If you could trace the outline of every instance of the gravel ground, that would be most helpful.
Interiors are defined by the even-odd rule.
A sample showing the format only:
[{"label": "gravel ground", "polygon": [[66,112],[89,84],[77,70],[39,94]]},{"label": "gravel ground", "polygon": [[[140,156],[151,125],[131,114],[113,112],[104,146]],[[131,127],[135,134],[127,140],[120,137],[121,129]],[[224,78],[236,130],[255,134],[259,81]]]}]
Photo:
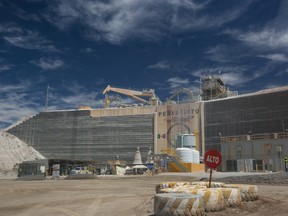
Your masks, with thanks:
[{"label": "gravel ground", "polygon": [[260,175],[239,176],[227,177],[223,178],[213,179],[215,181],[220,181],[229,184],[229,183],[252,184],[258,186],[259,199],[253,202],[243,202],[241,206],[234,208],[227,208],[223,211],[219,212],[214,212],[206,213],[207,216],[231,216],[235,215],[239,216],[254,215],[252,216],[276,215],[285,215],[288,210],[287,203],[288,205],[288,199],[283,199],[283,197],[287,197],[287,194],[281,195],[281,191],[286,190],[288,183],[288,172],[279,172],[277,173],[272,173]]},{"label": "gravel ground", "polygon": [[261,175],[243,176],[228,177],[216,179],[219,181],[226,183],[232,183],[251,184],[255,184],[257,185],[262,184],[283,185],[288,184],[288,172],[276,172],[278,173],[265,174]]},{"label": "gravel ground", "polygon": [[[280,215],[287,215],[288,209],[288,194],[287,190],[288,180],[288,172],[278,172],[276,173],[235,173],[231,173],[232,176],[226,177],[230,173],[217,173],[212,179],[212,181],[223,182],[229,184],[235,183],[236,184],[250,184],[257,185],[258,189],[259,199],[255,201],[243,202],[241,206],[233,208],[227,208],[223,211],[217,212],[213,212],[205,213],[206,216],[245,216],[249,215],[253,216]],[[198,176],[198,180],[204,181],[208,181],[206,176],[209,174],[202,173],[194,174],[196,173],[190,175]],[[146,205],[153,209],[153,203],[149,200]],[[186,175],[184,180],[188,180]],[[155,216],[153,213],[149,216]]]},{"label": "gravel ground", "polygon": [[[207,173],[190,173],[189,175],[180,173],[176,174],[167,173],[167,174],[152,176],[97,176],[92,179],[76,179],[70,180],[63,178],[56,180],[47,179],[47,180],[24,181],[12,179],[0,179],[0,216],[51,215],[65,216],[69,215],[78,216],[82,215],[93,216],[117,215],[118,216],[153,216],[155,185],[161,182],[174,181],[197,181],[201,179],[206,182]],[[227,183],[241,183],[254,184],[258,186],[259,200],[252,202],[245,202],[240,206],[236,208],[227,208],[223,211],[206,213],[206,216],[262,216],[269,215],[286,216],[288,211],[288,206],[287,173],[269,173],[252,175],[253,173],[238,173],[238,177],[235,177],[237,173],[231,173],[230,178],[228,173],[217,173],[212,181],[219,181]]]}]

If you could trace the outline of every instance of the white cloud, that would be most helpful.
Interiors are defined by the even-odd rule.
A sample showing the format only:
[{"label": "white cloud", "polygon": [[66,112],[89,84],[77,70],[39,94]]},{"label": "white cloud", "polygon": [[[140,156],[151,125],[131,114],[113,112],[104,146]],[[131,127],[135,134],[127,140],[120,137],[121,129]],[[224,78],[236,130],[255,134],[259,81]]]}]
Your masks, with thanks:
[{"label": "white cloud", "polygon": [[189,82],[189,80],[188,79],[184,79],[177,77],[174,77],[170,78],[166,81],[180,84],[188,84]]},{"label": "white cloud", "polygon": [[[222,63],[230,63],[238,64],[245,61],[248,59],[253,63],[253,59],[259,61],[259,57],[263,58],[261,61],[262,63],[257,70],[252,66],[242,66],[232,67],[228,66],[224,67],[224,76],[222,75],[225,82],[230,85],[239,86],[243,85],[250,81],[255,80],[260,77],[262,77],[266,74],[273,73],[273,76],[279,76],[284,74],[282,70],[278,68],[288,62],[288,54],[287,50],[288,46],[288,31],[265,27],[265,30],[254,32],[251,31],[247,32],[243,32],[236,30],[230,30],[225,32],[231,35],[236,39],[240,41],[241,44],[234,43],[233,49],[225,46],[219,46],[206,52],[210,60]],[[226,75],[234,71],[238,73],[232,73],[231,76]]]},{"label": "white cloud", "polygon": [[96,40],[104,40],[115,44],[119,44],[124,41],[130,39],[139,39],[156,41],[170,34],[176,34],[191,31],[216,28],[234,20],[242,14],[250,3],[250,1],[241,2],[235,6],[228,8],[220,13],[212,7],[210,5],[211,0],[201,1],[177,0],[121,0],[112,0],[108,2],[88,0],[86,1],[52,1],[49,11],[47,11],[46,18],[52,23],[56,25],[61,29],[69,28],[74,23],[81,23],[86,31],[86,36],[91,39]]},{"label": "white cloud", "polygon": [[88,47],[79,51],[82,53],[93,53],[94,51],[92,48]]},{"label": "white cloud", "polygon": [[245,74],[242,72],[230,72],[228,73],[220,74],[219,77],[223,79],[225,83],[231,86],[240,86],[247,83],[248,82],[254,79],[253,75],[249,76],[250,75]]},{"label": "white cloud", "polygon": [[[283,69],[279,69],[274,75],[275,77],[279,77],[284,75],[285,77],[287,75],[288,69],[284,68]],[[277,85],[276,83],[275,85]]]},{"label": "white cloud", "polygon": [[62,60],[56,59],[45,58],[41,58],[38,60],[31,61],[31,63],[43,69],[44,70],[53,70],[58,69],[64,66],[64,62]]},{"label": "white cloud", "polygon": [[0,71],[10,70],[11,68],[11,66],[9,65],[2,65],[4,64],[0,65]]},{"label": "white cloud", "polygon": [[3,39],[9,43],[15,46],[26,49],[33,49],[40,50],[44,52],[57,51],[57,50],[51,41],[47,40],[45,37],[41,36],[38,32],[34,31],[24,30],[14,25],[9,23],[10,24],[4,24],[0,25],[0,32],[4,33]]},{"label": "white cloud", "polygon": [[5,59],[1,58],[0,59],[0,73],[2,71],[6,71],[11,69],[14,65],[8,64],[10,63],[6,63]]},{"label": "white cloud", "polygon": [[[287,51],[288,45],[288,10],[287,12],[288,1],[281,1],[278,9],[273,19],[271,19],[265,23],[265,25],[258,29],[254,27],[250,26],[249,30],[229,29],[223,32],[229,35],[238,41],[233,43],[233,48],[229,47],[226,48],[222,46],[218,51],[215,47],[215,50],[211,49],[209,54],[210,54],[211,59],[219,60],[223,60],[228,59],[236,60],[236,58],[231,58],[231,56],[237,56],[237,59],[244,57],[260,57],[264,58],[269,59],[280,64],[287,61],[287,57],[288,53]],[[217,55],[216,51],[220,52],[224,51],[224,54],[219,54]],[[238,55],[235,55],[236,51]]]},{"label": "white cloud", "polygon": [[277,54],[272,54],[262,55],[258,56],[261,57],[269,59],[273,61],[280,62],[288,62],[288,58],[287,55],[279,53],[275,53]]},{"label": "white cloud", "polygon": [[8,34],[6,33],[18,34],[23,33],[23,30],[20,28],[11,23],[3,23],[5,24],[0,24],[0,33],[4,33]]},{"label": "white cloud", "polygon": [[147,69],[149,69],[161,71],[167,71],[172,72],[178,74],[182,74],[191,72],[190,71],[189,60],[185,59],[175,60],[176,59],[172,60],[168,59],[170,60],[163,60],[151,65],[147,66]]},{"label": "white cloud", "polygon": [[[4,1],[2,6],[7,8],[11,8],[11,13],[15,14],[17,16],[22,19],[30,21],[30,20],[35,21],[40,21],[39,15],[35,14],[28,13],[19,6],[16,2],[12,1]],[[0,5],[1,7],[1,2]]]},{"label": "white cloud", "polygon": [[265,30],[258,32],[253,32],[243,33],[238,35],[239,40],[243,41],[253,46],[258,45],[256,46],[267,48],[275,49],[279,48],[288,47],[288,31],[278,31],[274,29],[265,29]]},{"label": "white cloud", "polygon": [[[34,115],[39,111],[37,110],[27,106],[23,107],[14,108],[11,106],[7,104],[3,104],[1,105],[0,106],[1,107],[0,114],[1,119],[0,122],[0,130],[5,128],[19,120],[25,117],[28,117]],[[21,113],[19,113],[19,108],[21,111]],[[13,104],[16,106],[17,106],[17,104]]]},{"label": "white cloud", "polygon": [[163,70],[167,70],[171,69],[171,66],[165,61],[161,61],[153,65],[150,65],[146,68],[151,69],[156,69]]},{"label": "white cloud", "polygon": [[60,92],[67,92],[64,94],[62,93],[61,95],[57,93],[57,88],[56,86],[54,92],[53,90],[51,91],[49,108],[57,107],[57,109],[76,109],[80,107],[81,106],[90,106],[94,108],[97,107],[103,107],[103,98],[99,98],[99,92],[88,89],[84,86],[80,85],[76,82],[65,85],[63,87],[62,85],[63,90]]},{"label": "white cloud", "polygon": [[226,30],[225,32],[226,34],[230,34],[232,36],[236,39],[242,42],[251,47],[254,47],[260,50],[267,50],[282,49],[286,49],[288,46],[288,30],[284,29],[279,29],[272,27],[267,27],[262,30],[258,31],[252,31],[244,32],[237,30]]},{"label": "white cloud", "polygon": [[22,8],[12,1],[5,1],[7,2],[4,2],[8,4],[7,8],[11,8],[11,12],[20,18],[24,20],[32,21],[36,21],[38,22],[40,21],[40,17],[36,14],[33,14],[29,13],[22,9]]},{"label": "white cloud", "polygon": [[[246,11],[251,2],[246,2],[248,1],[243,2],[242,0],[242,4],[235,4],[236,6],[232,8],[228,8],[227,10],[224,9],[220,11],[210,11],[208,12],[204,10],[207,8],[201,7],[201,9],[205,9],[200,11],[202,13],[189,13],[184,15],[180,13],[175,13],[173,14],[172,25],[172,29],[174,29],[174,31],[181,32],[186,31],[197,30],[214,29],[219,27],[236,19],[241,16],[242,13]],[[207,3],[211,2],[210,1],[204,4],[205,7]]]},{"label": "white cloud", "polygon": [[21,92],[21,93],[26,91],[31,85],[31,83],[29,82],[22,82],[18,84],[0,84],[1,88],[0,89],[1,89],[1,93],[9,93],[9,92],[11,93],[17,91],[17,92]]},{"label": "white cloud", "polygon": [[17,10],[14,11],[15,15],[24,20],[31,21],[41,22],[40,21],[40,17],[36,14],[30,14],[18,7]]},{"label": "white cloud", "polygon": [[190,79],[185,78],[187,79],[185,79],[178,77],[174,77],[170,78],[166,81],[171,85],[169,86],[173,89],[172,90],[180,87],[184,87],[190,83],[189,80]]},{"label": "white cloud", "polygon": [[96,99],[97,93],[95,92],[80,92],[77,94],[71,95],[69,96],[61,97],[61,101],[65,103],[66,107],[74,108],[78,108],[82,106],[90,106],[95,108],[96,107],[103,106],[103,100]]},{"label": "white cloud", "polygon": [[38,112],[42,107],[39,107],[39,104],[36,102],[38,98],[37,93],[34,94],[28,93],[32,86],[31,82],[19,82],[21,83],[5,84],[0,84],[0,90],[1,88],[0,97],[0,128],[6,127],[16,121],[23,117],[32,115]]},{"label": "white cloud", "polygon": [[[46,86],[42,84],[35,88],[39,83],[37,83],[30,81],[23,81],[18,83],[2,84],[0,82],[0,130],[12,124],[22,118],[33,115],[45,110],[45,106]],[[48,110],[76,109],[83,105],[87,106],[91,106],[92,108],[99,107],[103,107],[103,96],[97,92],[86,88],[86,86],[82,86],[76,83],[72,83],[62,86],[54,86],[52,83],[50,86],[51,88],[49,92],[48,99]]]},{"label": "white cloud", "polygon": [[[217,45],[214,47],[210,47],[207,51],[206,49],[204,57],[209,59],[212,61],[220,63],[226,63],[233,62],[236,58],[240,58],[243,54],[242,52],[239,52],[239,49],[233,49],[227,45]],[[234,43],[234,47],[236,46]],[[236,51],[237,53],[237,54],[235,53]]]},{"label": "white cloud", "polygon": [[259,75],[259,74],[252,69],[251,67],[243,66],[225,66],[221,67],[207,68],[202,68],[198,70],[191,73],[192,76],[201,78],[205,76],[213,76],[222,78],[226,85],[233,86],[241,86],[254,79],[260,76]]}]

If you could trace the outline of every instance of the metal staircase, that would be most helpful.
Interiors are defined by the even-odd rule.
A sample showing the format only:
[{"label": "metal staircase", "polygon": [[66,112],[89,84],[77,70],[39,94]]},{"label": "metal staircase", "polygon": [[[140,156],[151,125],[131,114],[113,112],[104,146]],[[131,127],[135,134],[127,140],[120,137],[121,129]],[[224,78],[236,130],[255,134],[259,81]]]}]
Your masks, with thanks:
[{"label": "metal staircase", "polygon": [[159,156],[163,158],[165,158],[165,157],[170,161],[172,162],[184,172],[190,172],[181,164],[182,163],[178,161],[176,157],[176,156],[168,154],[156,154],[153,156]]},{"label": "metal staircase", "polygon": [[189,172],[175,157],[175,156],[170,155],[166,154],[165,156],[167,157],[173,162],[184,172]]}]

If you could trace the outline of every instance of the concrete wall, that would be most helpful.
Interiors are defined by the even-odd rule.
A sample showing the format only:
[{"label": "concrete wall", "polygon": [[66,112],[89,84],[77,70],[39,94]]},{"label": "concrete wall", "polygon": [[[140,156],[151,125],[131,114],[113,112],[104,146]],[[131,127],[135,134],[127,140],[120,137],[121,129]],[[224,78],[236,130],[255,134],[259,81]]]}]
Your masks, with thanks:
[{"label": "concrete wall", "polygon": [[[255,162],[254,163],[254,168],[251,161],[256,160],[258,161],[258,169],[269,171],[284,171],[285,167],[284,158],[288,156],[288,139],[287,135],[283,136],[283,132],[278,133],[268,134],[262,135],[263,139],[257,139],[253,140],[248,136],[243,136],[238,139],[233,140],[233,139],[223,138],[221,143],[222,163],[222,171],[232,171],[227,162],[229,160],[234,162],[236,166],[238,160],[238,169],[233,171],[252,171],[256,171]],[[260,137],[262,136],[252,135],[255,137]],[[247,164],[243,164],[243,159]],[[251,166],[248,170],[249,162]]]}]

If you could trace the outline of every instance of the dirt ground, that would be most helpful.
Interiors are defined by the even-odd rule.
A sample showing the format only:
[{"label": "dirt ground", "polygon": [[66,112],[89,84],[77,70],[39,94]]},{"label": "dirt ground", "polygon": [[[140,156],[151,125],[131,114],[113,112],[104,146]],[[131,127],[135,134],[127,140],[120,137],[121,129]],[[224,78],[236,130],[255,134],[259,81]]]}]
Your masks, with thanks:
[{"label": "dirt ground", "polygon": [[[190,181],[199,180],[199,178],[184,176],[159,176],[128,176],[118,177],[114,176],[96,177],[92,179],[78,179],[68,180],[62,179],[58,180],[24,181],[9,179],[4,179],[0,180],[0,216],[7,216],[14,215],[29,216],[34,215],[49,216],[53,215],[62,216],[90,216],[94,215],[101,216],[134,216],[153,216],[153,197],[155,193],[155,184],[165,181]],[[249,215],[253,216],[268,215],[287,215],[288,209],[288,179],[284,176],[284,183],[264,183],[258,184],[259,194],[259,201],[251,202],[244,203],[240,208],[230,208],[221,212],[207,213],[208,216],[235,215],[243,216]],[[229,182],[230,178],[221,180]]]}]

